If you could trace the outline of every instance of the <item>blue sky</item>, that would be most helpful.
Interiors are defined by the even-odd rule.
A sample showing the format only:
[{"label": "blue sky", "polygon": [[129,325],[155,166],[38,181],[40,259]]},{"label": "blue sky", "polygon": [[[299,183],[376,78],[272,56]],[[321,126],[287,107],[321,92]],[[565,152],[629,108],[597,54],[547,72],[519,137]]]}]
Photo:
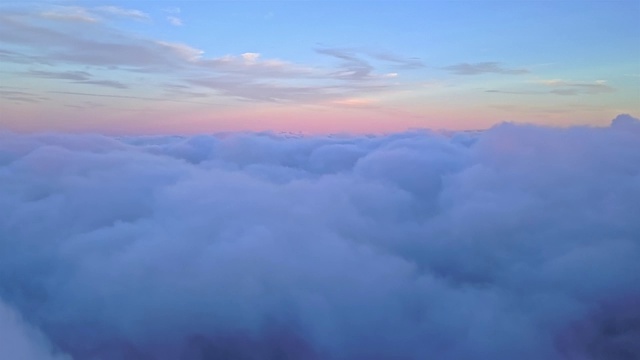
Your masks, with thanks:
[{"label": "blue sky", "polygon": [[15,130],[55,130],[125,132],[202,132],[236,130],[264,130],[318,132],[377,132],[419,127],[459,129],[487,127],[502,121],[536,122],[548,125],[605,124],[618,113],[638,114],[640,106],[640,3],[636,1],[315,1],[80,1],[4,2],[0,7],[0,68],[3,78],[0,103],[4,109],[0,126]]}]

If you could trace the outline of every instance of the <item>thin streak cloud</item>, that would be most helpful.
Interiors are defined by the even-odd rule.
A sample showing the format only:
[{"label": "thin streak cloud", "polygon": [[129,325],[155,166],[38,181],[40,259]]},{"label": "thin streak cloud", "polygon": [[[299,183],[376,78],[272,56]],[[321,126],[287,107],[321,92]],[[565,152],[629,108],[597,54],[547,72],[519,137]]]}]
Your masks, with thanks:
[{"label": "thin streak cloud", "polygon": [[44,11],[38,14],[43,18],[60,21],[66,21],[86,23],[96,23],[101,21],[89,11],[83,7],[73,6],[59,6],[50,10]]},{"label": "thin streak cloud", "polygon": [[616,89],[608,84],[606,80],[598,80],[591,82],[580,82],[568,81],[556,79],[550,80],[541,80],[533,82],[534,86],[528,85],[525,87],[533,89],[508,90],[500,89],[493,89],[487,90],[484,92],[492,93],[516,95],[538,95],[551,94],[565,96],[588,95],[594,95],[608,93],[612,93],[616,91]]},{"label": "thin streak cloud", "polygon": [[121,17],[129,18],[140,21],[146,21],[150,20],[150,15],[139,10],[131,9],[127,9],[115,6],[100,6],[95,8],[96,11],[109,15]]},{"label": "thin streak cloud", "polygon": [[504,67],[500,62],[481,62],[477,63],[461,63],[441,68],[455,75],[477,75],[490,73],[510,75],[520,75],[529,73],[530,71],[524,68],[512,68]]},{"label": "thin streak cloud", "polygon": [[167,102],[188,103],[206,105],[220,105],[222,104],[213,101],[211,102],[200,102],[180,99],[176,99],[171,97],[172,94],[169,94],[165,97],[148,97],[129,95],[124,95],[104,94],[84,92],[60,91],[50,91],[47,93],[56,94],[61,94],[76,95],[94,97],[112,98],[119,99],[132,99],[148,101]]},{"label": "thin streak cloud", "polygon": [[166,18],[169,23],[174,26],[183,26],[184,24],[181,18],[174,16],[167,16]]},{"label": "thin streak cloud", "polygon": [[73,83],[79,84],[96,85],[104,87],[119,89],[128,89],[129,87],[130,86],[121,82],[110,80],[83,80],[81,81],[77,81]]},{"label": "thin streak cloud", "polygon": [[74,80],[79,81],[88,80],[91,78],[91,74],[87,72],[83,71],[51,71],[35,70],[31,70],[23,74],[27,76],[51,79]]}]

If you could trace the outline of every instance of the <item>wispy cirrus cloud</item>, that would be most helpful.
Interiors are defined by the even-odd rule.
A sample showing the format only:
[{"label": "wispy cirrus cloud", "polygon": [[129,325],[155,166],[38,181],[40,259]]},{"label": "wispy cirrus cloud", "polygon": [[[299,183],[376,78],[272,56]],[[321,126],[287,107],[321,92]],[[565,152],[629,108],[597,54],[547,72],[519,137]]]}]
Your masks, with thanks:
[{"label": "wispy cirrus cloud", "polygon": [[562,95],[596,94],[615,92],[615,89],[609,85],[608,85],[606,80],[597,80],[590,82],[574,81],[570,81],[558,79],[552,79],[548,80],[541,80],[536,83],[552,88],[551,93]]},{"label": "wispy cirrus cloud", "polygon": [[167,16],[166,18],[169,23],[170,24],[174,26],[183,26],[184,24],[182,19],[176,16]]},{"label": "wispy cirrus cloud", "polygon": [[522,95],[541,95],[549,92],[538,91],[532,90],[507,90],[493,89],[489,89],[484,91],[487,93],[497,93],[501,94]]},{"label": "wispy cirrus cloud", "polygon": [[85,71],[55,71],[35,70],[31,70],[24,73],[22,75],[33,77],[48,79],[69,80],[69,83],[95,85],[112,88],[123,89],[127,89],[130,87],[122,82],[111,80],[106,80],[94,79],[92,74]]},{"label": "wispy cirrus cloud", "polygon": [[369,80],[395,77],[397,73],[392,72],[381,74],[375,73],[376,67],[372,65],[372,60],[393,64],[397,69],[417,69],[425,66],[420,59],[414,58],[405,58],[388,52],[372,51],[364,49],[348,48],[319,48],[315,51],[320,54],[330,56],[341,60],[340,69],[330,74],[338,79],[347,80]]},{"label": "wispy cirrus cloud", "polygon": [[171,14],[180,14],[182,11],[180,7],[173,6],[171,7],[166,7],[162,9],[163,12]]},{"label": "wispy cirrus cloud", "polygon": [[87,72],[83,71],[54,71],[34,70],[30,70],[23,75],[34,77],[53,79],[72,80],[79,81],[88,80],[91,78],[91,74]]},{"label": "wispy cirrus cloud", "polygon": [[150,15],[139,10],[133,9],[129,9],[116,6],[99,6],[91,8],[76,6],[55,6],[39,13],[40,17],[52,20],[77,22],[94,23],[102,21],[101,15],[106,16],[120,17],[127,18],[139,21],[145,21],[150,20]]},{"label": "wispy cirrus cloud", "polygon": [[123,83],[118,81],[108,80],[84,80],[80,81],[74,82],[78,84],[96,85],[104,87],[119,89],[128,89],[129,85]]},{"label": "wispy cirrus cloud", "polygon": [[396,77],[398,73],[387,73],[379,74],[375,72],[375,67],[351,52],[337,49],[318,49],[318,53],[335,57],[345,61],[335,69],[304,66],[276,59],[263,59],[260,53],[245,53],[238,56],[229,55],[212,59],[199,59],[197,64],[219,71],[221,75],[186,79],[189,83],[209,88],[229,96],[251,100],[275,102],[319,102],[327,104],[345,104],[361,95],[384,91],[394,86],[390,80]]},{"label": "wispy cirrus cloud", "polygon": [[93,98],[116,99],[126,99],[139,100],[153,102],[169,102],[182,103],[206,105],[220,105],[211,101],[203,102],[205,101],[193,101],[182,98],[176,98],[174,92],[157,97],[145,96],[127,95],[125,92],[123,95],[113,94],[98,93],[74,91],[49,91],[50,94],[71,95],[84,96]]},{"label": "wispy cirrus cloud", "polygon": [[179,15],[181,13],[181,9],[178,7],[169,7],[167,8],[162,9],[162,11],[168,14],[170,14],[166,16],[166,21],[170,24],[174,26],[183,26],[184,24],[183,20],[182,19]]},{"label": "wispy cirrus cloud", "polygon": [[491,73],[495,74],[518,75],[530,73],[530,70],[523,68],[509,68],[504,66],[498,62],[481,62],[477,63],[461,63],[441,68],[455,75],[477,75]]},{"label": "wispy cirrus cloud", "polygon": [[332,73],[331,75],[338,79],[349,80],[368,80],[373,78],[372,75],[374,68],[369,62],[357,56],[355,52],[349,50],[339,49],[316,49],[317,53],[334,57],[343,61],[339,70]]},{"label": "wispy cirrus cloud", "polygon": [[[584,81],[572,81],[557,79],[549,79],[547,80],[538,80],[528,84],[522,88],[506,90],[504,89],[491,89],[484,91],[490,93],[495,93],[517,95],[537,95],[552,94],[564,96],[589,95],[608,93],[614,92],[615,88],[609,85],[606,80]],[[533,89],[531,86],[533,83]]]},{"label": "wispy cirrus cloud", "polygon": [[378,102],[378,101],[374,99],[364,98],[343,98],[345,99],[333,100],[333,104],[343,107],[350,108],[375,108]]},{"label": "wispy cirrus cloud", "polygon": [[389,52],[384,52],[378,51],[376,52],[367,52],[368,55],[376,59],[393,63],[402,69],[416,69],[425,67],[424,62],[419,58],[412,57],[408,58],[403,57]]},{"label": "wispy cirrus cloud", "polygon": [[[315,53],[337,59],[338,63],[330,65],[302,64],[276,58],[268,58],[255,51],[217,56],[207,56],[204,51],[188,44],[142,37],[118,29],[108,21],[110,17],[124,17],[139,20],[150,19],[149,15],[140,11],[113,6],[84,7],[54,7],[50,12],[67,21],[66,26],[54,26],[39,14],[27,11],[0,15],[0,44],[7,46],[0,53],[0,59],[33,66],[26,72],[30,76],[126,90],[130,85],[110,79],[96,79],[83,69],[91,66],[118,76],[125,73],[154,74],[164,77],[164,80],[190,87],[190,91],[173,89],[180,98],[189,94],[200,94],[205,91],[212,95],[223,96],[252,101],[315,102],[325,104],[334,104],[354,98],[366,98],[367,94],[386,91],[396,86],[401,72],[417,69],[425,65],[418,59],[405,57],[385,51],[348,48],[318,48]],[[32,67],[45,65],[83,67],[77,70],[54,71],[47,67]],[[179,9],[166,10],[168,15],[178,17]]]},{"label": "wispy cirrus cloud", "polygon": [[66,21],[76,22],[95,23],[99,21],[99,18],[94,15],[87,9],[82,7],[76,6],[57,6],[50,9],[39,13],[40,17],[53,20]]},{"label": "wispy cirrus cloud", "polygon": [[150,15],[146,13],[139,10],[133,9],[128,9],[115,6],[100,6],[95,8],[95,10],[104,14],[109,15],[129,18],[140,21],[146,21],[150,19]]},{"label": "wispy cirrus cloud", "polygon": [[[41,64],[50,65],[49,61],[42,57],[29,55],[24,54],[20,52],[3,49],[0,49],[0,62],[12,63],[19,64]],[[0,37],[2,36],[0,33]]]},{"label": "wispy cirrus cloud", "polygon": [[44,101],[48,99],[47,97],[34,93],[34,92],[19,88],[8,87],[4,86],[0,86],[0,99],[3,99],[16,102],[27,103],[35,103]]},{"label": "wispy cirrus cloud", "polygon": [[238,55],[232,55],[230,54],[219,57],[211,58],[198,58],[197,65],[220,72],[243,76],[248,76],[256,78],[295,78],[317,76],[321,73],[319,70],[312,67],[300,65],[278,59],[264,59],[260,53],[249,52]]},{"label": "wispy cirrus cloud", "polygon": [[286,83],[280,83],[261,81],[250,78],[229,75],[223,76],[204,78],[195,78],[185,79],[188,83],[211,89],[222,95],[248,100],[272,102],[314,102],[330,98],[330,88],[312,85],[297,85]]}]

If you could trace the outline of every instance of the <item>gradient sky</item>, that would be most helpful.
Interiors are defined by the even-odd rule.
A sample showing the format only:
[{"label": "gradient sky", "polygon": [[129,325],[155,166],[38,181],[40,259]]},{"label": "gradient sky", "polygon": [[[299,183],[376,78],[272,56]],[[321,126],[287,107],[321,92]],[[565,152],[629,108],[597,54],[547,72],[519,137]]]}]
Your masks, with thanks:
[{"label": "gradient sky", "polygon": [[479,129],[504,121],[530,122],[548,125],[604,125],[619,113],[640,114],[640,0],[599,1],[579,0],[551,1],[302,1],[4,1],[0,5],[0,129],[19,131],[84,131],[110,133],[189,133],[246,130],[265,130],[313,133],[340,132],[387,132],[410,128]]}]

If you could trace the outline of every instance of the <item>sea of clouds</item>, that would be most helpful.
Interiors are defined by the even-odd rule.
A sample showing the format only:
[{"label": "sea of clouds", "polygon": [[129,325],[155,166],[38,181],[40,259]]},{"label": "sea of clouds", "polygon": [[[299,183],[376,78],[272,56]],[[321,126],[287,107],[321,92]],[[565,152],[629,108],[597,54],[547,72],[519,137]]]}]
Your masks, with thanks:
[{"label": "sea of clouds", "polygon": [[640,121],[622,114],[607,127],[555,128],[504,123],[482,132],[440,133],[416,131],[379,136],[297,136],[263,133],[245,133],[184,137],[110,137],[94,135],[0,133],[0,358],[25,360],[112,359],[168,360],[223,359],[261,360],[588,359],[640,359]]}]

